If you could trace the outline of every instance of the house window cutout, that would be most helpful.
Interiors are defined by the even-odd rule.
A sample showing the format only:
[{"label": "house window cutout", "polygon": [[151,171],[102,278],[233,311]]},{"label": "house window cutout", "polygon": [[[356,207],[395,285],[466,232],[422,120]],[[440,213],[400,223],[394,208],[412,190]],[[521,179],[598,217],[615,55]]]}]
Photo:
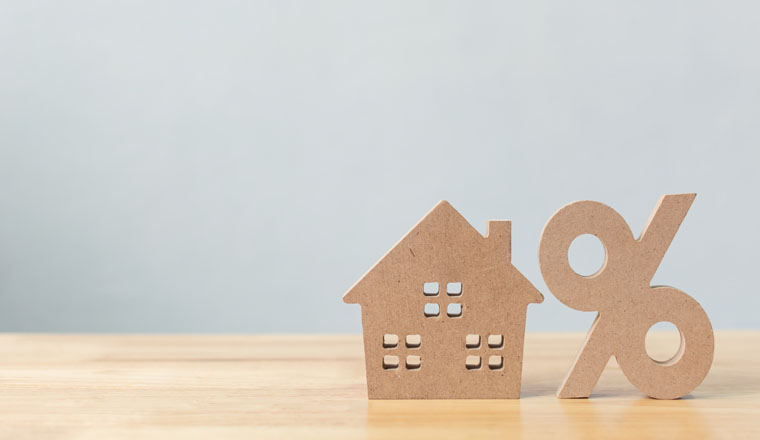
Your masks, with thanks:
[{"label": "house window cutout", "polygon": [[421,365],[421,357],[417,355],[410,355],[406,357],[406,368],[409,370],[413,370],[420,369]]},{"label": "house window cutout", "polygon": [[471,355],[466,357],[465,364],[467,369],[470,370],[475,370],[480,369],[481,365],[481,360],[480,356],[473,356]]},{"label": "house window cutout", "polygon": [[502,348],[504,345],[504,340],[503,335],[489,335],[488,338],[488,344],[489,348]]},{"label": "house window cutout", "polygon": [[501,356],[490,356],[488,360],[488,365],[491,370],[495,370],[502,369],[503,367],[503,357]]},{"label": "house window cutout", "polygon": [[447,284],[447,294],[450,296],[460,296],[462,293],[462,283],[460,282],[453,282]]},{"label": "house window cutout", "polygon": [[421,336],[419,335],[407,335],[406,338],[406,347],[409,348],[419,348],[421,345]]},{"label": "house window cutout", "polygon": [[462,304],[456,303],[450,303],[447,307],[447,315],[450,317],[461,317],[462,315],[462,308],[463,310]]},{"label": "house window cutout", "polygon": [[398,368],[399,364],[399,358],[396,356],[387,355],[383,357],[383,362],[382,364],[384,369],[394,369]]},{"label": "house window cutout", "polygon": [[396,348],[398,345],[399,339],[397,335],[393,334],[385,334],[383,337],[383,348]]},{"label": "house window cutout", "polygon": [[480,335],[472,334],[467,334],[465,342],[466,348],[471,349],[476,349],[480,347]]},{"label": "house window cutout", "polygon": [[426,282],[423,286],[423,292],[425,296],[437,296],[439,292],[439,284],[436,282]]},{"label": "house window cutout", "polygon": [[440,308],[438,304],[434,303],[426,303],[424,309],[424,315],[427,317],[435,317],[439,316],[440,312]]}]

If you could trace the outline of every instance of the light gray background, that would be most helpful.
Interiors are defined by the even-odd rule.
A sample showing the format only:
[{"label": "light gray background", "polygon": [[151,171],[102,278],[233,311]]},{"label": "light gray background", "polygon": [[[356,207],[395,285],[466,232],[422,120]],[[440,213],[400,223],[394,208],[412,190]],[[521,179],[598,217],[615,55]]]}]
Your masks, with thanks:
[{"label": "light gray background", "polygon": [[[528,330],[586,330],[594,315],[565,308],[547,291],[538,271],[537,249],[541,228],[555,210],[576,199],[595,199],[616,207],[638,235],[661,193],[698,192],[698,197],[653,281],[678,287],[702,302],[716,328],[758,328],[758,163],[760,99],[759,3],[752,1],[532,1],[528,2],[356,1],[0,1],[0,331],[291,332],[360,332],[359,307],[342,304],[340,296],[440,199],[449,199],[481,233],[488,219],[512,219],[514,264],[547,296],[545,303],[529,307]],[[600,256],[582,247],[577,264],[588,266]]]}]

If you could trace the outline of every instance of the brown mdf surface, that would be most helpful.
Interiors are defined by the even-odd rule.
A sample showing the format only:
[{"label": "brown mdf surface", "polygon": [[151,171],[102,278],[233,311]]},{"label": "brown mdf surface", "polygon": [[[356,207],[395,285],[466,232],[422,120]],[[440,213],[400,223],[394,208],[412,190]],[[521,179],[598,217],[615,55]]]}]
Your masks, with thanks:
[{"label": "brown mdf surface", "polygon": [[[661,399],[675,399],[686,395],[700,384],[711,367],[714,349],[714,335],[709,318],[697,301],[686,293],[672,287],[649,285],[653,276],[697,194],[674,194],[661,197],[640,237],[636,240],[626,221],[611,207],[595,201],[581,201],[568,204],[555,213],[544,227],[539,248],[539,258],[542,274],[550,291],[564,304],[581,311],[599,311],[597,316],[568,374],[562,382],[557,395],[561,398],[584,398],[590,396],[601,373],[611,356],[615,357],[626,377],[640,390],[649,396]],[[605,249],[605,262],[599,271],[589,276],[582,276],[574,272],[568,261],[568,249],[575,238],[584,234],[591,234],[599,238]],[[659,322],[671,322],[680,332],[680,348],[668,359],[658,362],[646,354],[645,339],[649,328]]]},{"label": "brown mdf surface", "polygon": [[344,295],[344,302],[361,305],[368,392],[369,399],[476,399],[519,398],[526,313],[528,304],[543,302],[543,296],[511,263],[511,221],[489,220],[486,235],[481,235],[448,201],[441,201],[426,215]]},{"label": "brown mdf surface", "polygon": [[[760,438],[760,332],[716,331],[714,365],[703,383],[684,399],[658,400],[647,398],[629,383],[613,360],[608,364],[591,399],[556,399],[555,392],[585,335],[581,334],[526,334],[521,400],[367,400],[361,335],[88,335],[0,334],[0,439],[84,439],[187,438],[264,439],[317,438],[341,439],[374,438],[456,439],[501,437],[506,438],[679,438]],[[654,334],[652,355],[665,354],[669,334]]]}]

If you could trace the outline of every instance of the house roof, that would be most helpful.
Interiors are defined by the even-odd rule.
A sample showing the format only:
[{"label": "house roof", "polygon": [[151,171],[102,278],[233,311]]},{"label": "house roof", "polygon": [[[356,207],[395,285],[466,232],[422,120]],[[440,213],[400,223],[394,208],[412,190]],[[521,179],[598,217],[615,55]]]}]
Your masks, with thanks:
[{"label": "house roof", "polygon": [[[461,241],[477,246],[486,246],[491,235],[491,225],[496,224],[507,224],[506,234],[499,237],[504,242],[494,244],[505,246],[504,252],[508,254],[510,239],[508,222],[489,222],[489,233],[485,238],[447,201],[443,200],[438,203],[406,234],[356,283],[349,290],[343,297],[345,303],[360,303],[362,295],[368,290],[361,287],[384,260],[406,242],[411,235],[425,231],[432,241],[432,246],[436,246],[445,241],[446,237],[456,234]],[[515,286],[526,298],[528,302],[539,303],[543,301],[543,296],[509,261],[508,263],[518,276],[514,277]]]}]

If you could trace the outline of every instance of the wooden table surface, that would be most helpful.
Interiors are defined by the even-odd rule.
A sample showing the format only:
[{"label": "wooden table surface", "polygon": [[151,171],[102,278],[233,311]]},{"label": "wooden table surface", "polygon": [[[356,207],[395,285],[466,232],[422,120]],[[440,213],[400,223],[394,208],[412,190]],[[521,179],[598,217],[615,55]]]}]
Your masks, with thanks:
[{"label": "wooden table surface", "polygon": [[553,396],[582,339],[582,334],[527,334],[521,400],[399,401],[368,401],[366,397],[362,343],[359,335],[92,335],[0,334],[0,439],[80,438],[91,439],[177,438],[230,439],[294,438],[461,439],[553,437],[557,439],[602,437],[627,438],[760,438],[760,332],[716,332],[716,360],[704,383],[688,397],[673,402],[648,399],[629,385],[614,361],[609,364],[591,399],[559,400]]}]

